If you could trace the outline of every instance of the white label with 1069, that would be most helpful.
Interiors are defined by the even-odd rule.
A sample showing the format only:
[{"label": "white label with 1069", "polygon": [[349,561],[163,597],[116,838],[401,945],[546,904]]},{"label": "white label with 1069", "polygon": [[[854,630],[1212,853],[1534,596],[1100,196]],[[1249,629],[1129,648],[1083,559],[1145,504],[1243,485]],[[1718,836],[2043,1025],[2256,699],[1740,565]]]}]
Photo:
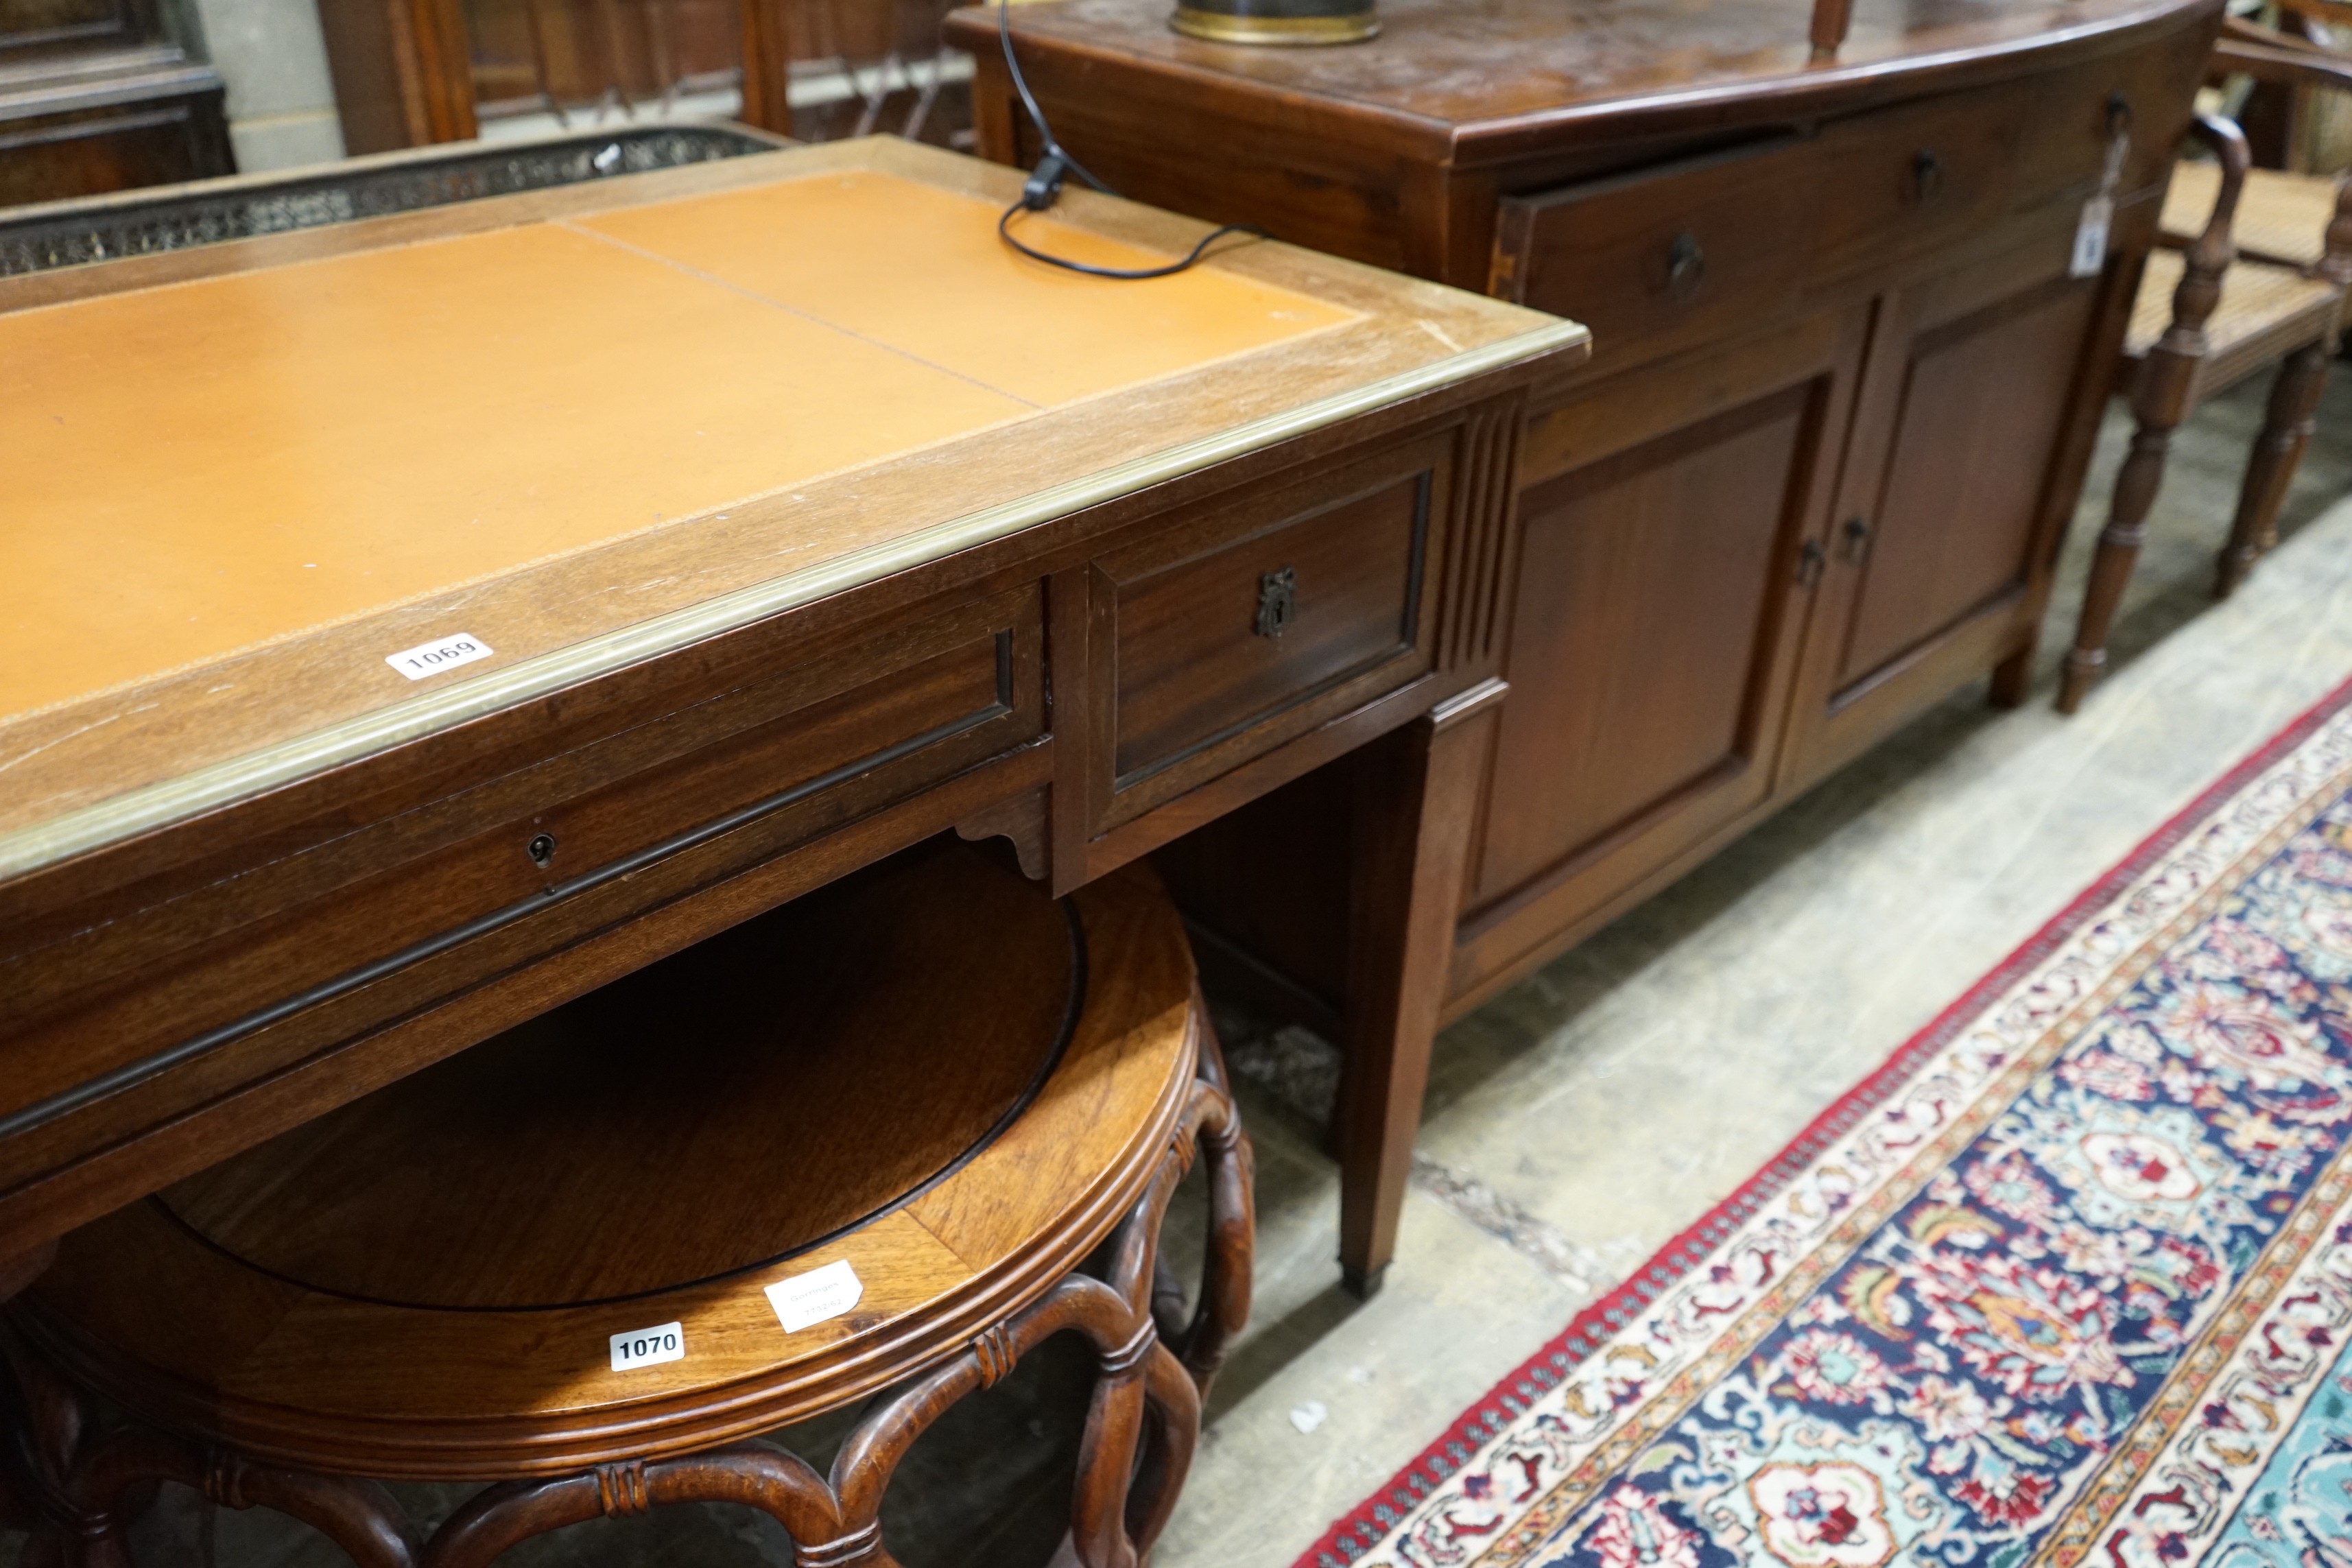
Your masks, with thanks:
[{"label": "white label with 1069", "polygon": [[404,677],[415,681],[492,656],[494,649],[467,633],[455,633],[385,657],[385,662]]},{"label": "white label with 1069", "polygon": [[682,1322],[674,1321],[664,1325],[610,1335],[611,1369],[614,1372],[633,1370],[639,1367],[682,1360],[685,1353]]}]

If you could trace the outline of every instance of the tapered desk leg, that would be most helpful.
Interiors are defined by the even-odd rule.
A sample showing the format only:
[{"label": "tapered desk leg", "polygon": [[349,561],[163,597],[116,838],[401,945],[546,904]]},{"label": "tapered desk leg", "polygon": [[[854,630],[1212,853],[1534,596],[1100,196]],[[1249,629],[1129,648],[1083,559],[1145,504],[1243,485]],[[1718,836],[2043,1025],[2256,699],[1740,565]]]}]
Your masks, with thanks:
[{"label": "tapered desk leg", "polygon": [[1493,726],[1507,688],[1491,679],[1357,755],[1354,897],[1350,916],[1346,1061],[1338,1126],[1341,1170],[1341,1262],[1346,1287],[1361,1300],[1374,1294],[1391,1257],[1426,1084],[1431,1049],[1448,982],[1465,867]]}]

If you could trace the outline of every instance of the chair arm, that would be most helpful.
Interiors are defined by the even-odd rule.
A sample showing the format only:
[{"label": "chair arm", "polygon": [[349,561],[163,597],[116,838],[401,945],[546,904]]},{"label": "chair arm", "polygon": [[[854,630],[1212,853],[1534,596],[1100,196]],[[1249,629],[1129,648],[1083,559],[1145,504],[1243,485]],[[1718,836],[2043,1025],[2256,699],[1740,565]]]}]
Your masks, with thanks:
[{"label": "chair arm", "polygon": [[2245,136],[2234,121],[2218,115],[2199,112],[2193,116],[2188,134],[2206,143],[2215,155],[2221,172],[2214,205],[2204,228],[2188,252],[2190,270],[2206,269],[2217,278],[2235,257],[2231,228],[2252,159]]},{"label": "chair arm", "polygon": [[[2215,47],[2209,65],[2217,73],[2242,72],[2260,80],[2310,84],[2352,92],[2352,60],[2318,50],[2306,43],[2277,35],[2279,44],[2254,41],[2246,35],[2262,30],[2233,21],[2229,33]],[[2317,272],[2340,284],[2352,285],[2352,182],[2344,182],[2337,189],[2335,209],[2323,240],[2324,253]]]},{"label": "chair arm", "polygon": [[2276,34],[2277,43],[2254,39],[2247,35],[2262,30],[2240,25],[2216,43],[2208,68],[2213,75],[2245,74],[2260,81],[2320,87],[2352,92],[2352,60],[2317,50],[2306,44]]},{"label": "chair arm", "polygon": [[2275,0],[2282,10],[2327,26],[2352,26],[2352,5],[2343,0]]}]

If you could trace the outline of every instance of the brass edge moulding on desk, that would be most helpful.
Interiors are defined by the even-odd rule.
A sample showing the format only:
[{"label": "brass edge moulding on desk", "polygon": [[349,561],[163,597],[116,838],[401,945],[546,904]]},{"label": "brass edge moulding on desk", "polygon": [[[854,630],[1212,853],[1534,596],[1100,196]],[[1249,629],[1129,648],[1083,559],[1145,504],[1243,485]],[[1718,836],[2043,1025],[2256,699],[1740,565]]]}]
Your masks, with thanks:
[{"label": "brass edge moulding on desk", "polygon": [[1138,459],[1003,506],[991,508],[807,572],[790,574],[345,721],[311,734],[62,815],[0,838],[0,879],[10,878],[303,777],[818,599],[1412,397],[1578,342],[1588,335],[1582,326],[1564,320],[1337,396]]},{"label": "brass edge moulding on desk", "polygon": [[[189,761],[184,772],[152,771],[110,795],[89,798],[105,783],[108,753],[79,802],[68,792],[49,816],[20,809],[17,826],[0,834],[0,878],[13,878],[649,658],[1174,479],[1194,474],[1333,424],[1586,341],[1582,327],[1562,321],[1480,320],[1495,309],[1483,301],[1465,318],[1473,295],[1441,301],[1416,297],[1429,286],[1286,247],[1247,248],[1230,266],[1213,268],[1249,286],[1301,289],[1384,333],[1400,348],[1374,355],[1365,371],[1375,379],[1349,385],[1345,366],[1360,353],[1354,346],[1320,369],[1301,405],[1223,427],[1203,409],[1166,449],[1117,461],[1144,442],[1079,444],[1055,482],[1024,496],[1009,481],[984,489],[977,509],[936,523],[913,516],[908,534],[866,542],[843,536],[835,557],[780,576],[757,576],[760,555],[793,538],[792,518],[771,496],[732,505],[769,507],[768,514],[748,513],[768,547],[749,556],[745,571],[694,569],[716,578],[700,595],[690,574],[669,589],[638,619],[598,626],[583,610],[570,636],[562,617],[541,616],[546,629],[514,649],[515,662],[426,695],[372,707],[367,687],[344,680],[343,711],[311,728],[296,714],[241,721],[246,733]],[[607,199],[615,212],[641,213],[669,199],[783,184],[814,175],[872,173],[914,179],[944,193],[994,201],[1007,181],[1002,170],[876,137],[864,142],[792,150],[741,163],[765,164],[769,177],[747,182],[740,169],[713,175],[709,165],[634,177]],[[594,191],[570,190],[479,200],[440,229],[422,229],[409,217],[373,220],[225,247],[239,251],[230,273],[363,252],[448,235],[476,235],[604,210]],[[1119,244],[1165,245],[1190,223],[1127,204],[1083,197],[1074,204],[1076,232]],[[195,279],[226,277],[211,258],[156,257],[113,264],[126,270],[110,278],[105,266],[79,268],[82,299],[173,287],[174,262]],[[1122,402],[1148,406],[1159,383],[1214,387],[1226,374],[1213,356],[1171,379],[1164,371],[1120,391]],[[265,643],[205,657],[119,688],[126,693],[166,679],[185,684],[226,658],[253,657]],[[360,625],[388,615],[388,631],[427,613],[449,593],[436,589],[421,601],[388,600],[361,612]],[[18,761],[95,727],[77,718],[79,731],[27,733]],[[414,629],[418,633],[478,632],[505,652],[498,626],[453,624]],[[530,592],[576,601],[586,589],[551,580]],[[1449,352],[1423,361],[1402,346],[1421,342],[1423,331]],[[36,316],[71,302],[36,294],[26,304]],[[182,722],[213,723],[212,709],[173,709]],[[1094,396],[1039,407],[1067,418]],[[1004,433],[1054,426],[1024,417]],[[839,476],[853,480],[876,460],[860,460]],[[1444,329],[1472,329],[1466,350]],[[689,507],[678,521],[695,524],[701,514]],[[906,465],[892,456],[877,473]],[[37,706],[18,717],[27,721],[47,710]],[[95,688],[80,702],[108,694]],[[1123,414],[1114,429],[1135,423]],[[1014,448],[1037,443],[1023,435]]]}]

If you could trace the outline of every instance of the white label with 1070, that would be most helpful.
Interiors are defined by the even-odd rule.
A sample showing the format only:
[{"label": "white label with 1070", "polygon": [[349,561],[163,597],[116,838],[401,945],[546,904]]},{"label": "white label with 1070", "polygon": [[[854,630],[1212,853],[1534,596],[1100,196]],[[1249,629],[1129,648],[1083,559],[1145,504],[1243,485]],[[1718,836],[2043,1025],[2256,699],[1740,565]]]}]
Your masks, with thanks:
[{"label": "white label with 1070", "polygon": [[610,1335],[611,1369],[616,1373],[683,1359],[685,1352],[682,1322],[675,1321],[664,1325]]}]

